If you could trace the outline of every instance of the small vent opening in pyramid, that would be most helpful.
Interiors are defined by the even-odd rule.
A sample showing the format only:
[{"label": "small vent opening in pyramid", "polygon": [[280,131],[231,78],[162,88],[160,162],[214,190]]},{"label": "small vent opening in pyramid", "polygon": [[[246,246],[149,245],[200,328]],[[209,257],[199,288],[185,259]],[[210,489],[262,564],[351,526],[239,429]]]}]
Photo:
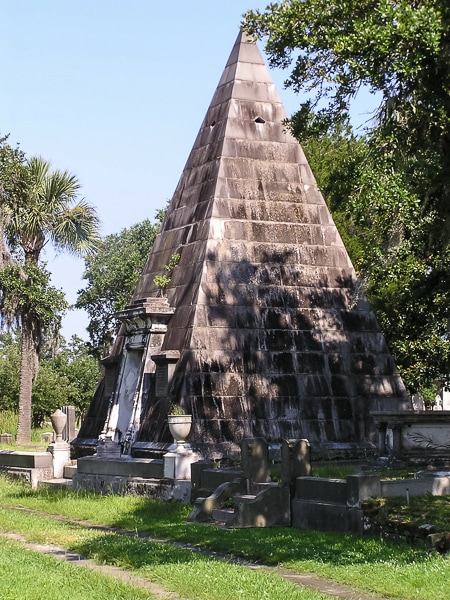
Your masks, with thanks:
[{"label": "small vent opening in pyramid", "polygon": [[[82,445],[104,433],[139,457],[168,446],[172,441],[166,421],[171,406],[176,404],[192,415],[193,424],[188,442],[206,456],[227,456],[239,452],[239,442],[246,437],[262,437],[275,446],[283,439],[308,439],[314,452],[365,456],[377,446],[378,436],[371,412],[411,410],[410,401],[370,306],[358,289],[354,268],[298,141],[281,125],[287,116],[257,46],[239,34],[203,122],[211,125],[207,136],[201,127],[129,308],[117,315],[123,324],[110,356],[105,361],[105,383],[94,399],[77,438]],[[162,298],[154,282],[175,253],[181,254],[178,265],[171,272]],[[267,123],[266,127],[250,128],[249,115],[257,114],[256,123]],[[164,386],[157,380],[164,371]],[[219,115],[222,127],[214,127]]]}]

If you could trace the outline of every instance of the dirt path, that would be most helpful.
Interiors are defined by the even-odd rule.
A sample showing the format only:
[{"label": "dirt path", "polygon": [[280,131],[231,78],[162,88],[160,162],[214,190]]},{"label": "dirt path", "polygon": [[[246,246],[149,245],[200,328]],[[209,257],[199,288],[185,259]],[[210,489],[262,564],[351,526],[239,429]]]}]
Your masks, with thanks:
[{"label": "dirt path", "polygon": [[[49,554],[78,566],[83,566],[120,580],[125,583],[151,591],[159,600],[183,600],[180,596],[163,588],[159,585],[136,575],[127,570],[107,565],[100,565],[75,553],[67,552],[62,548],[48,544],[39,544],[28,542],[23,536],[12,533],[0,533],[4,537],[20,541],[25,547],[45,554]],[[337,583],[332,580],[321,577],[314,574],[298,574],[288,569],[253,563],[232,558],[231,561],[253,570],[265,570],[284,578],[297,585],[316,590],[332,597],[344,600],[388,600],[387,598],[373,595],[356,590],[346,585]],[[0,504],[0,508],[20,511],[52,518],[64,522],[96,530],[136,537],[136,532],[113,527],[99,525],[86,520],[71,519],[60,515],[53,515],[37,510]],[[156,542],[169,544],[220,560],[226,560],[230,562],[230,556],[188,544],[157,538],[144,534],[139,534],[139,537],[146,538]]]},{"label": "dirt path", "polygon": [[148,580],[133,574],[129,571],[112,566],[98,564],[77,554],[66,551],[62,548],[54,545],[33,543],[29,542],[22,536],[18,534],[8,533],[0,533],[1,536],[18,541],[24,545],[27,549],[39,552],[43,554],[50,555],[62,560],[72,563],[76,566],[85,567],[109,577],[112,577],[119,580],[123,583],[139,588],[145,589],[152,593],[155,597],[161,600],[183,600],[180,596],[163,588],[159,585]]}]

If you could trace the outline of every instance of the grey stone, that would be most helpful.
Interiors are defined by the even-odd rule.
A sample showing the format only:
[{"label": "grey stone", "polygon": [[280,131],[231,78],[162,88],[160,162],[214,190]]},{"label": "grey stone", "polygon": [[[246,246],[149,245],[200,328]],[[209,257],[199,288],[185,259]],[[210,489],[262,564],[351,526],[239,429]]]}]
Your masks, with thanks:
[{"label": "grey stone", "polygon": [[[375,410],[410,410],[412,406],[366,299],[359,294],[355,271],[302,150],[283,124],[286,114],[257,46],[239,34],[167,211],[166,216],[129,308],[119,316],[124,324],[110,356],[104,362],[106,372],[104,388],[96,394],[74,446],[82,447],[105,431],[129,453],[135,443],[170,443],[166,417],[171,403],[180,403],[194,416],[189,442],[205,455],[238,455],[241,439],[264,437],[269,444],[284,439],[309,439],[313,450],[351,448],[361,453],[376,446],[379,438],[370,413]],[[163,394],[157,394],[157,367],[150,357],[173,351],[179,352],[179,359],[169,366]],[[161,275],[173,254],[181,254],[163,300],[153,281],[156,275]],[[141,346],[136,345],[135,328],[144,336]]]}]

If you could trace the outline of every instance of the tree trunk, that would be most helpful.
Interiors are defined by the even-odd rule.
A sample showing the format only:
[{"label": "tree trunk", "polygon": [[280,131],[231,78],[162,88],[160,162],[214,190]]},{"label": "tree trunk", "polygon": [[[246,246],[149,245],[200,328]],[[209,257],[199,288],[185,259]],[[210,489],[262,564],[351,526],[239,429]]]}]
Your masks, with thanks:
[{"label": "tree trunk", "polygon": [[35,352],[31,327],[29,325],[27,317],[24,314],[22,322],[22,337],[21,360],[20,385],[19,398],[18,423],[17,444],[28,444],[31,442],[32,388],[34,368],[34,356]]},{"label": "tree trunk", "polygon": [[4,221],[2,216],[0,214],[0,269],[13,263],[12,257],[7,246],[5,242],[4,235]]}]

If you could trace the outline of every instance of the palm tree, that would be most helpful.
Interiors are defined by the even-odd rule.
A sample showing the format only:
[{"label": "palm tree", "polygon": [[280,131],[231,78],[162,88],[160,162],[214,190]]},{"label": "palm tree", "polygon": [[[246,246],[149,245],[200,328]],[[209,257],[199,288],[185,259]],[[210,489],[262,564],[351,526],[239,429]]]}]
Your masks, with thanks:
[{"label": "palm tree", "polygon": [[[24,283],[32,285],[32,272],[36,273],[43,248],[50,242],[58,252],[65,251],[79,256],[83,256],[96,251],[99,239],[99,221],[94,208],[83,199],[77,200],[80,185],[75,176],[65,171],[51,170],[51,164],[40,157],[33,157],[26,162],[26,183],[21,202],[10,212],[5,228],[5,236],[9,247],[22,257],[21,277]],[[18,443],[29,443],[31,436],[31,403],[33,378],[36,371],[38,351],[44,333],[43,328],[44,322],[33,304],[32,295],[27,295],[28,301],[16,303],[15,312],[18,316],[22,333],[21,366],[18,430],[17,439]]]}]

